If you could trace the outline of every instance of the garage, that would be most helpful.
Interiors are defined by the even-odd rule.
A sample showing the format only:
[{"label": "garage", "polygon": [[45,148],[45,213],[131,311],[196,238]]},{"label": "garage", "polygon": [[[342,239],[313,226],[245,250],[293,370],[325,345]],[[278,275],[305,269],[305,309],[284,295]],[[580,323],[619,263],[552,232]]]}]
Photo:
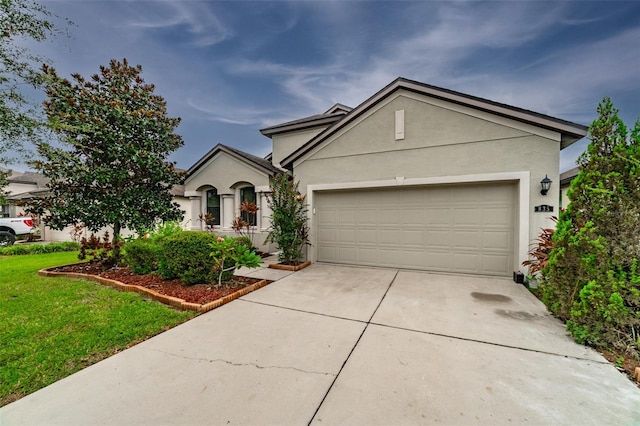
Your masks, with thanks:
[{"label": "garage", "polygon": [[447,272],[502,276],[510,276],[514,268],[516,240],[517,185],[514,181],[489,183],[383,188],[354,190],[318,191],[314,193],[314,225],[317,237],[317,260],[322,262]]}]

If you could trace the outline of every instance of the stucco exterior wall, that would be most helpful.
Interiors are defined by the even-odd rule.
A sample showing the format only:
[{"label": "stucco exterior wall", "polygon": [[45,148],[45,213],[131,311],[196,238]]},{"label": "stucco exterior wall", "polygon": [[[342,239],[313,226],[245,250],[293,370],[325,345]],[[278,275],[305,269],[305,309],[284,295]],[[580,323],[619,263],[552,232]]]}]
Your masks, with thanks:
[{"label": "stucco exterior wall", "polygon": [[234,218],[240,215],[239,208],[240,202],[239,198],[240,194],[237,183],[253,185],[256,191],[256,203],[260,209],[253,241],[258,249],[267,252],[273,249],[272,245],[264,243],[269,225],[270,212],[267,207],[264,194],[269,188],[269,175],[263,173],[239,160],[221,152],[205,164],[185,181],[185,195],[190,198],[183,208],[186,212],[184,225],[185,229],[198,230],[204,230],[204,225],[197,217],[206,210],[206,191],[214,186],[221,197],[221,224],[214,227],[213,231],[218,235],[238,236],[231,228],[231,223]]},{"label": "stucco exterior wall", "polygon": [[[456,181],[461,176],[482,175],[484,180],[504,172],[514,172],[513,176],[527,176],[526,187],[521,186],[528,202],[528,232],[519,235],[528,235],[527,247],[537,236],[541,227],[553,226],[549,216],[557,215],[559,194],[559,166],[560,134],[483,112],[401,91],[385,100],[359,119],[348,125],[294,164],[294,174],[301,182],[300,187],[303,192],[311,185],[348,183],[354,186],[359,182],[366,184],[377,181],[396,181],[399,186],[407,179],[426,178],[441,178],[438,182]],[[395,114],[396,110],[405,110],[405,139],[395,140]],[[540,182],[547,175],[555,183],[545,197],[540,194]],[[534,213],[534,206],[543,204],[552,205],[555,213]]]},{"label": "stucco exterior wall", "polygon": [[567,194],[567,192],[570,188],[570,184],[566,184],[568,185],[563,185],[560,189],[560,198],[559,196],[560,204],[560,208],[562,209],[566,209],[570,202],[570,200]]},{"label": "stucco exterior wall", "polygon": [[216,188],[219,194],[233,193],[233,186],[239,182],[246,182],[256,186],[269,186],[269,178],[266,173],[261,173],[254,168],[226,154],[223,153],[216,156],[198,170],[185,181],[185,192],[198,191],[203,187],[208,186],[212,186]]},{"label": "stucco exterior wall", "polygon": [[272,140],[272,164],[280,168],[280,162],[308,141],[314,137],[326,128],[325,126],[283,134],[273,135]]},{"label": "stucco exterior wall", "polygon": [[184,213],[181,221],[180,221],[182,228],[186,230],[190,228],[191,208],[191,203],[189,199],[184,197],[173,197],[172,201],[177,203],[180,207],[180,208]]},{"label": "stucco exterior wall", "polygon": [[38,190],[38,186],[35,184],[34,184],[10,182],[5,189],[7,191],[11,194],[19,194],[32,191]]}]

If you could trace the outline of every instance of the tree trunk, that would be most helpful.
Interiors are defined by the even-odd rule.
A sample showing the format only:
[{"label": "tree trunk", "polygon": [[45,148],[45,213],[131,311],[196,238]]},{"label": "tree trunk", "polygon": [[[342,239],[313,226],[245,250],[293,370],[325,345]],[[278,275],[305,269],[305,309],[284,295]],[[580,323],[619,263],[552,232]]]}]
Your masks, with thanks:
[{"label": "tree trunk", "polygon": [[114,260],[118,263],[120,262],[120,247],[119,243],[120,239],[121,226],[120,222],[115,222],[113,225],[112,248],[112,256]]}]

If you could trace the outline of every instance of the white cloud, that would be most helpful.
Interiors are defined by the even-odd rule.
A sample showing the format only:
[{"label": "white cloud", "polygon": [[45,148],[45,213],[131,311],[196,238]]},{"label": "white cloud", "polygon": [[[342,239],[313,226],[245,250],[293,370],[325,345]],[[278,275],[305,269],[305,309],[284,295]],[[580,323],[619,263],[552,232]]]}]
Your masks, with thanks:
[{"label": "white cloud", "polygon": [[254,125],[265,124],[265,120],[271,111],[268,109],[263,110],[251,108],[232,106],[227,103],[216,100],[209,102],[205,100],[197,100],[193,98],[188,98],[185,103],[194,110],[198,112],[203,119],[230,124],[249,125]]},{"label": "white cloud", "polygon": [[[125,25],[133,28],[150,29],[157,29],[170,28],[182,25],[186,26],[193,39],[194,44],[198,46],[208,46],[216,44],[232,36],[233,32],[223,24],[212,10],[212,4],[205,2],[145,2],[142,7],[137,6],[132,8],[132,15],[125,21]],[[149,14],[149,8],[153,8],[155,13]]]}]

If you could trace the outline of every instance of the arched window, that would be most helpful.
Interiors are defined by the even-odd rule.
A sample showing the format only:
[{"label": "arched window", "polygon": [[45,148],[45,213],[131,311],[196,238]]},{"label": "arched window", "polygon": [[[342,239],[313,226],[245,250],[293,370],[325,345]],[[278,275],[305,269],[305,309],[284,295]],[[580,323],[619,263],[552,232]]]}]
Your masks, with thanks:
[{"label": "arched window", "polygon": [[[257,204],[256,201],[256,194],[255,189],[252,185],[248,187],[244,187],[240,189],[240,203],[242,204],[245,202]],[[257,214],[251,214],[245,211],[241,211],[241,218],[252,226],[256,226],[257,222]]]},{"label": "arched window", "polygon": [[213,215],[213,225],[220,225],[220,218],[221,214],[220,209],[220,197],[217,192],[217,188],[213,188],[206,192],[206,213]]}]

